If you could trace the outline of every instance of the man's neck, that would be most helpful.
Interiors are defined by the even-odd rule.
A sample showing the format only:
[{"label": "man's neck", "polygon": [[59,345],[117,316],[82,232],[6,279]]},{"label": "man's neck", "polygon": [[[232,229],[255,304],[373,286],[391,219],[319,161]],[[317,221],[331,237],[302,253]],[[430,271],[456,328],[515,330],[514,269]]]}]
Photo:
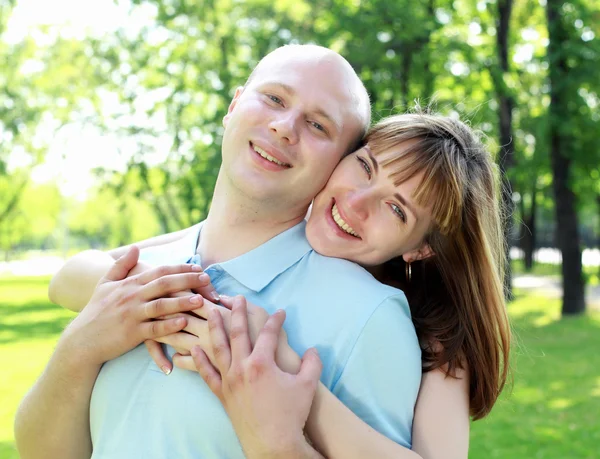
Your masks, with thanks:
[{"label": "man's neck", "polygon": [[202,229],[201,235],[197,250],[201,258],[204,267],[232,259],[250,251],[299,223],[303,220],[306,213],[306,209],[291,213],[285,214],[273,212],[271,206],[247,202],[242,203],[231,199],[231,194],[225,193],[220,193],[216,186],[211,208]]}]

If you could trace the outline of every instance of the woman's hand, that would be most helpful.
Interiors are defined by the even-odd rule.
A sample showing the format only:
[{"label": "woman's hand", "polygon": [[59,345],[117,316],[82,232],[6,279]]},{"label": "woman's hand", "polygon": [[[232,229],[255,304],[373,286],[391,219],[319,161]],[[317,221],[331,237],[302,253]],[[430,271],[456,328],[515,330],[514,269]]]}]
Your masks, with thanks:
[{"label": "woman's hand", "polygon": [[266,458],[321,457],[307,444],[303,433],[322,368],[321,362],[315,349],[310,349],[304,354],[298,375],[293,375],[282,371],[275,362],[275,354],[286,312],[280,310],[269,317],[259,334],[253,349],[250,338],[247,308],[243,297],[236,297],[231,314],[230,339],[227,334],[223,317],[217,310],[210,311],[208,325],[214,365],[210,361],[207,353],[198,346],[192,348],[193,359],[196,369],[222,403],[230,418],[247,457]]},{"label": "woman's hand", "polygon": [[[195,346],[200,346],[208,356],[210,360],[214,362],[207,321],[212,310],[218,311],[222,317],[225,333],[229,336],[231,317],[231,309],[235,300],[239,298],[246,303],[248,330],[251,343],[255,343],[260,332],[270,316],[265,309],[250,303],[240,296],[235,299],[225,296],[221,296],[222,307],[204,298],[201,306],[187,314],[188,323],[183,332],[161,337],[159,341],[175,348],[178,352],[173,359],[175,366],[192,371],[197,371],[191,356],[191,349]],[[279,342],[276,353],[276,362],[282,370],[293,374],[297,373],[300,367],[300,358],[288,345],[286,332],[282,329],[279,335]]]},{"label": "woman's hand", "polygon": [[[214,301],[219,301],[220,298],[211,282],[209,275],[202,272],[201,266],[193,265],[193,269],[199,273],[199,286],[192,289],[188,289],[173,293],[168,296],[171,298],[181,298],[194,297],[196,307],[201,307],[204,297],[210,298]],[[151,357],[161,370],[168,376],[171,372],[173,367],[171,362],[166,356],[162,347],[158,341],[152,340],[146,340],[144,343]],[[129,276],[140,274],[152,269],[151,265],[139,262],[132,270],[129,274]],[[185,350],[176,348],[177,352],[185,353]],[[160,268],[164,271],[169,268],[165,266]],[[202,298],[197,298],[195,294],[200,294]]]}]

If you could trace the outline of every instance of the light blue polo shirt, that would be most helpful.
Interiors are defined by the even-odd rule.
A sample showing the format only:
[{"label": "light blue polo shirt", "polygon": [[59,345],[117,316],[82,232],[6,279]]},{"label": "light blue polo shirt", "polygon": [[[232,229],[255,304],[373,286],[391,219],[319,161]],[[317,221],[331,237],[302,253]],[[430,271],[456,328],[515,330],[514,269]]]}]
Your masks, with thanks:
[{"label": "light blue polo shirt", "polygon": [[[285,327],[291,347],[301,356],[310,346],[316,346],[323,363],[322,382],[349,408],[372,427],[401,445],[410,447],[413,414],[421,378],[421,354],[405,295],[400,290],[381,284],[360,266],[344,260],[322,256],[312,250],[305,236],[304,221],[240,257],[205,268],[218,292],[232,296],[239,293],[271,313],[280,308],[287,312]],[[197,373],[176,368],[169,376],[164,375],[151,359],[143,345],[104,365],[95,384],[91,401],[90,420],[94,459],[167,458],[196,459],[244,458],[241,447],[227,415],[220,403]],[[201,224],[189,236],[176,242],[142,251],[141,260],[154,265],[185,263],[194,257]],[[170,356],[175,352],[172,348],[166,347]]]}]

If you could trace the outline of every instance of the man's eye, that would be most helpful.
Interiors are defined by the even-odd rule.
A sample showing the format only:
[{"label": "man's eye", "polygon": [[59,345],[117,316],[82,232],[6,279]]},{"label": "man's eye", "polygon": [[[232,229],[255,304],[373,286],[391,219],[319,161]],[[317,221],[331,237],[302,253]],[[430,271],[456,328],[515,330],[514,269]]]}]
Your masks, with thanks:
[{"label": "man's eye", "polygon": [[390,204],[391,207],[394,213],[405,223],[406,223],[406,216],[400,207],[394,204]]},{"label": "man's eye", "polygon": [[324,132],[325,132],[325,128],[320,124],[319,123],[310,121],[309,123],[318,130]]},{"label": "man's eye", "polygon": [[267,95],[268,98],[275,103],[281,105],[283,104],[282,100],[278,97],[273,95]]},{"label": "man's eye", "polygon": [[367,174],[370,179],[372,175],[371,169],[369,165],[364,159],[359,156],[357,156],[357,158],[362,167]]}]

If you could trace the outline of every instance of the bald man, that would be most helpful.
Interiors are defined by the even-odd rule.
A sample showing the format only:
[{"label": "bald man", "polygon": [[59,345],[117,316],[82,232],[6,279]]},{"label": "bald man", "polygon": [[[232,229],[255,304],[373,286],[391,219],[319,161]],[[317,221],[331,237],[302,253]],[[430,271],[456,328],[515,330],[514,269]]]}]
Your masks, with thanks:
[{"label": "bald man", "polygon": [[[208,218],[185,232],[184,238],[143,251],[140,259],[151,265],[203,266],[219,294],[240,295],[272,312],[281,307],[287,310],[286,328],[290,345],[300,354],[316,345],[323,361],[322,382],[362,419],[387,436],[410,448],[412,415],[421,375],[420,352],[403,293],[378,283],[364,269],[348,261],[323,257],[311,250],[304,233],[304,218],[311,200],[322,189],[340,159],[358,145],[370,122],[369,96],[352,68],[340,55],[322,47],[296,45],[279,48],[262,59],[245,84],[237,89],[223,121],[222,161]],[[36,437],[37,446],[25,457],[43,457],[146,458],[244,458],[244,451],[222,406],[197,373],[176,369],[167,377],[154,363],[141,343],[147,337],[127,330],[117,316],[111,318],[106,294],[97,294],[104,287],[126,310],[145,311],[130,328],[148,327],[148,304],[159,296],[157,284],[167,289],[188,288],[192,280],[172,280],[190,273],[170,273],[161,281],[162,270],[136,281],[137,290],[132,291],[131,282],[116,283],[126,270],[118,263],[83,312],[65,332],[46,371],[23,404],[17,424],[19,447]],[[318,453],[304,443],[298,447],[297,457],[318,457]],[[401,369],[396,380],[389,377],[386,367],[392,362]],[[121,344],[123,332],[135,337]],[[77,380],[64,391],[64,380]],[[98,310],[97,315],[85,314],[90,309]],[[116,340],[120,346],[106,348]]]}]

